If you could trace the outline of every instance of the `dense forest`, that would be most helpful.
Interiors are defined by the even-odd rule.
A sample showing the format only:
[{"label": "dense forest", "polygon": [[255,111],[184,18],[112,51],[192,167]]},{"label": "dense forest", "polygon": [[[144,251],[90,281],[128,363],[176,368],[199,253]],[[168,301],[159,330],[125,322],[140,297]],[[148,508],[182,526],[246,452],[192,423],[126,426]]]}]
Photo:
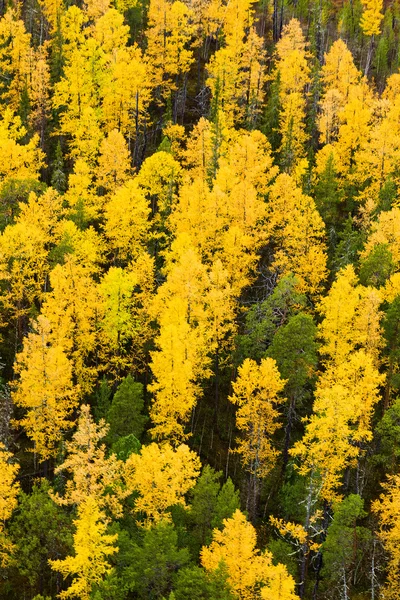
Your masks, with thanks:
[{"label": "dense forest", "polygon": [[8,0],[0,5],[0,596],[1,600],[400,600],[400,129],[400,2],[374,0],[63,0]]}]

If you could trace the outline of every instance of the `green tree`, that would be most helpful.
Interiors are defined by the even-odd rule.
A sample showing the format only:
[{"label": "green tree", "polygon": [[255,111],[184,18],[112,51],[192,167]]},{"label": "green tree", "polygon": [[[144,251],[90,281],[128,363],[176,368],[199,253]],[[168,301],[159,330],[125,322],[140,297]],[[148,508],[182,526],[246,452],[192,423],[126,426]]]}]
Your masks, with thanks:
[{"label": "green tree", "polygon": [[178,547],[178,536],[173,524],[162,521],[144,531],[143,540],[141,545],[136,544],[132,549],[131,556],[130,574],[134,583],[134,590],[139,600],[154,600],[159,599],[163,596],[167,597],[172,588],[174,575],[181,568],[189,563],[189,553],[187,549]]},{"label": "green tree", "polygon": [[208,465],[203,468],[201,475],[191,493],[191,497],[190,510],[188,515],[189,525],[191,530],[190,534],[191,546],[196,557],[202,546],[211,542],[212,532],[213,528],[222,526],[223,519],[231,517],[232,515],[240,506],[239,492],[234,490],[234,486],[230,478],[221,486],[220,481],[222,476],[222,472],[217,472]]},{"label": "green tree", "polygon": [[22,586],[24,593],[39,593],[46,596],[54,597],[58,590],[57,576],[48,564],[47,559],[55,559],[61,555],[69,554],[72,548],[72,524],[70,516],[53,502],[49,495],[50,484],[44,479],[34,483],[31,494],[20,493],[18,508],[10,525],[10,535],[15,546],[14,555],[15,561],[13,571],[15,570],[14,580],[16,585]]},{"label": "green tree", "polygon": [[288,461],[288,454],[292,431],[298,406],[310,393],[310,383],[314,375],[317,362],[317,351],[318,345],[316,341],[317,328],[310,314],[299,313],[290,317],[287,324],[278,329],[266,354],[276,360],[281,377],[286,380],[283,394],[288,398],[287,409],[287,418],[285,430],[285,436],[282,460],[282,467],[284,471]]},{"label": "green tree", "polygon": [[357,494],[351,494],[335,507],[332,521],[328,529],[326,538],[322,545],[323,565],[322,575],[324,580],[324,587],[331,590],[335,588],[335,597],[346,598],[352,597],[351,589],[356,579],[356,570],[360,568],[360,563],[366,553],[367,545],[371,538],[371,533],[368,529],[357,525],[357,521],[364,518],[367,514],[364,510],[364,501]]},{"label": "green tree", "polygon": [[143,432],[144,426],[147,420],[146,416],[142,414],[144,405],[143,392],[143,386],[140,382],[135,382],[132,376],[128,375],[120,384],[112,400],[106,419],[110,426],[109,432],[107,437],[112,442],[116,442],[119,438],[133,434],[136,438],[140,438]]}]

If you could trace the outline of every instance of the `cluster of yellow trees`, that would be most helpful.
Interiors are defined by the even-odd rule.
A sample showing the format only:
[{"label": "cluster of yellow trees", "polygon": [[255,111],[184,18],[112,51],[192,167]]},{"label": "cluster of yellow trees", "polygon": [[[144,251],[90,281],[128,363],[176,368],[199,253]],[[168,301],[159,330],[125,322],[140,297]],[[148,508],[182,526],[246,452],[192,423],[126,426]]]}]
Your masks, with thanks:
[{"label": "cluster of yellow trees", "polygon": [[[176,524],[175,508],[189,514],[203,462],[224,469],[241,489],[244,513],[237,507],[203,539],[197,561],[203,577],[220,576],[226,583],[226,598],[245,600],[292,600],[317,596],[320,579],[328,578],[329,540],[345,498],[354,493],[367,502],[371,552],[371,596],[394,600],[400,597],[400,468],[377,467],[369,456],[380,453],[374,425],[396,407],[399,366],[397,302],[400,295],[400,214],[397,191],[400,181],[400,73],[394,72],[379,91],[368,78],[384,16],[381,0],[366,0],[359,8],[359,27],[368,51],[362,69],[341,37],[329,44],[320,64],[300,20],[288,18],[274,46],[264,20],[277,17],[275,7],[248,0],[151,0],[146,6],[135,0],[93,0],[76,4],[39,0],[36,9],[16,3],[6,8],[0,20],[0,313],[5,362],[0,415],[0,563],[6,574],[17,568],[18,544],[12,534],[13,514],[18,513],[20,491],[29,491],[31,473],[50,479],[52,502],[73,517],[73,552],[46,562],[60,575],[58,598],[108,599],[98,586],[114,573],[122,535],[113,526],[131,518],[143,532],[163,523]],[[113,396],[130,374],[145,387],[146,430],[125,455],[112,446],[107,408],[101,406],[101,388]],[[332,592],[347,600],[351,577],[357,587],[357,549],[343,556]],[[295,477],[301,513],[287,505]],[[347,527],[355,537],[362,509]],[[314,560],[316,574],[313,593],[307,578]],[[393,416],[390,443],[400,442]],[[135,431],[116,435],[129,445]],[[227,436],[218,423],[231,418]],[[140,598],[128,587],[124,598]],[[16,598],[10,586],[3,598]]]}]

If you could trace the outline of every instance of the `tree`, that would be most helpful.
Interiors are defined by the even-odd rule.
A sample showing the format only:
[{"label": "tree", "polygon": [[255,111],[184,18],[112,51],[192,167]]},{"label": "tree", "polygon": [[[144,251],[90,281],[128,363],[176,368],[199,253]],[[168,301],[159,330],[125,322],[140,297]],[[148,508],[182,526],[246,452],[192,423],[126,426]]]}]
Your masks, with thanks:
[{"label": "tree", "polygon": [[152,67],[154,87],[159,88],[162,98],[166,100],[170,92],[176,91],[183,82],[193,60],[193,55],[188,46],[193,32],[192,19],[192,10],[179,0],[172,1],[166,0],[151,0],[148,13],[149,25],[147,32],[147,50],[146,55]]},{"label": "tree", "polygon": [[12,454],[8,452],[3,443],[0,443],[0,533],[0,563],[4,568],[9,560],[9,555],[13,550],[13,545],[7,536],[4,527],[5,523],[11,516],[18,503],[17,498],[20,487],[18,482],[16,482],[16,475],[19,469],[19,465],[11,462]]},{"label": "tree", "polygon": [[210,543],[212,530],[214,528],[222,526],[223,519],[231,517],[240,504],[238,491],[235,491],[232,481],[228,479],[221,488],[219,481],[222,475],[222,472],[215,472],[209,465],[205,465],[195,485],[190,492],[190,502],[188,514],[188,520],[192,528],[190,538],[194,543],[191,545],[196,555],[202,546]]},{"label": "tree", "polygon": [[40,314],[36,323],[36,331],[30,334],[25,338],[24,349],[16,358],[16,368],[19,378],[14,388],[13,397],[15,403],[26,410],[26,414],[19,422],[34,443],[33,451],[44,460],[56,455],[58,451],[57,447],[65,431],[73,426],[74,422],[71,418],[78,402],[78,394],[72,380],[72,366],[62,345],[52,340],[50,322]]},{"label": "tree", "polygon": [[349,598],[351,583],[354,579],[354,574],[357,569],[370,540],[370,533],[368,529],[357,525],[357,521],[365,517],[367,513],[363,509],[364,502],[359,495],[351,494],[335,507],[332,521],[328,528],[326,538],[321,547],[324,563],[322,574],[323,578],[328,580],[328,586],[334,586],[341,598]]},{"label": "tree", "polygon": [[202,564],[207,571],[215,571],[223,560],[227,569],[228,575],[228,581],[236,598],[243,600],[258,598],[286,600],[296,600],[297,596],[294,593],[294,581],[282,564],[272,565],[272,555],[267,551],[260,553],[256,548],[256,532],[253,526],[247,522],[245,516],[237,509],[231,519],[224,519],[224,530],[214,530],[212,543],[207,547],[202,548],[201,559]]},{"label": "tree", "polygon": [[31,37],[26,31],[24,23],[18,16],[18,11],[10,6],[0,20],[0,58],[2,74],[2,83],[0,87],[0,97],[9,107],[10,112],[18,112],[24,95],[27,91],[28,82],[29,66],[30,45]]},{"label": "tree", "polygon": [[[73,477],[66,482],[63,496],[57,493],[53,496],[55,501],[61,505],[75,505],[79,507],[84,504],[87,498],[91,498],[91,504],[99,511],[107,510],[117,517],[122,514],[121,501],[127,494],[122,485],[122,461],[118,460],[114,453],[107,457],[105,445],[98,443],[107,435],[108,427],[102,418],[98,425],[93,421],[89,405],[82,405],[78,420],[77,429],[73,435],[71,441],[66,442],[67,456],[63,463],[56,468],[56,474],[66,471]],[[85,511],[91,509],[86,506]]]},{"label": "tree", "polygon": [[71,518],[49,497],[50,483],[45,479],[35,481],[31,494],[21,492],[19,498],[19,506],[10,526],[10,535],[15,545],[14,556],[18,571],[18,578],[23,584],[25,589],[29,586],[31,594],[38,593],[54,597],[58,590],[57,580],[58,576],[53,572],[48,563],[48,558],[55,559],[72,551],[72,543]]},{"label": "tree", "polygon": [[117,189],[106,202],[104,211],[105,223],[104,228],[108,241],[109,248],[114,254],[116,261],[124,265],[127,261],[136,259],[144,250],[148,241],[150,230],[149,215],[150,217],[150,207],[143,191],[139,186],[136,178],[127,181],[124,185]]},{"label": "tree", "polygon": [[380,25],[383,18],[383,14],[381,12],[383,5],[382,0],[364,0],[363,5],[364,9],[360,23],[360,24],[365,35],[370,36],[379,35],[381,31]]},{"label": "tree", "polygon": [[387,482],[383,484],[384,492],[377,501],[373,504],[373,511],[379,515],[380,523],[380,537],[389,556],[387,564],[387,578],[384,590],[385,597],[389,600],[397,600],[399,591],[400,571],[400,558],[399,554],[400,544],[400,535],[399,530],[400,518],[400,514],[399,510],[400,506],[399,496],[400,490],[400,478],[397,474],[389,477]]},{"label": "tree", "polygon": [[133,546],[130,554],[131,562],[130,568],[134,582],[134,592],[140,600],[155,600],[167,596],[173,586],[173,580],[176,575],[189,561],[189,554],[187,548],[180,548],[178,544],[178,537],[177,532],[172,523],[161,520],[144,531],[142,544]]},{"label": "tree", "polygon": [[296,407],[308,394],[307,386],[315,375],[315,370],[317,363],[317,347],[316,339],[317,329],[311,316],[300,312],[290,317],[287,323],[278,329],[266,354],[275,360],[280,374],[285,379],[284,394],[289,398],[289,404],[287,408],[287,421],[285,431],[285,437],[282,460],[282,467],[285,471],[289,456],[289,449],[292,429],[296,415]]},{"label": "tree", "polygon": [[10,178],[23,179],[38,179],[40,170],[44,162],[44,153],[38,148],[39,140],[38,135],[33,135],[28,143],[22,143],[22,140],[26,139],[27,132],[21,121],[20,117],[14,115],[10,108],[6,108],[2,115],[0,123],[0,182],[4,184],[5,181]]},{"label": "tree", "polygon": [[323,342],[320,351],[326,356],[325,369],[317,381],[313,414],[307,421],[306,431],[302,440],[297,443],[290,453],[303,459],[300,469],[303,474],[316,472],[321,478],[321,496],[328,502],[334,501],[345,468],[355,466],[363,450],[363,444],[372,439],[371,422],[374,407],[379,399],[379,389],[386,377],[378,372],[378,349],[381,343],[380,330],[379,294],[372,288],[364,288],[358,285],[353,268],[349,266],[340,272],[327,297],[321,301],[320,310],[324,317],[319,328]]},{"label": "tree", "polygon": [[21,344],[23,334],[27,328],[28,317],[38,314],[36,306],[43,301],[46,284],[50,269],[49,260],[49,252],[54,233],[62,208],[62,199],[55,191],[50,188],[43,194],[38,196],[33,192],[29,194],[27,201],[19,203],[19,213],[15,223],[6,227],[0,238],[0,276],[3,288],[0,300],[8,320],[14,324],[15,337],[14,342],[16,349]]},{"label": "tree", "polygon": [[304,144],[307,138],[305,127],[305,112],[306,104],[304,91],[310,80],[310,69],[308,65],[308,54],[305,48],[305,41],[299,21],[292,19],[283,29],[281,38],[276,47],[278,59],[276,65],[275,78],[279,77],[279,95],[281,107],[279,118],[279,124],[281,135],[281,144],[279,150],[280,162],[285,172],[291,174],[305,156]]},{"label": "tree", "polygon": [[111,405],[107,413],[106,419],[110,426],[108,434],[108,438],[114,442],[121,437],[132,434],[137,438],[141,437],[147,418],[142,412],[144,407],[143,392],[143,386],[140,382],[135,382],[132,376],[128,375],[120,384],[112,400]]},{"label": "tree", "polygon": [[93,585],[99,583],[112,570],[106,558],[119,550],[114,544],[117,539],[118,534],[110,535],[106,533],[107,527],[104,514],[100,510],[96,500],[91,496],[87,496],[78,509],[78,517],[74,522],[76,529],[74,536],[74,547],[75,555],[61,560],[49,560],[51,567],[66,577],[71,575],[75,578],[67,590],[62,591],[58,596],[63,599],[78,597],[81,600],[90,600]]},{"label": "tree", "polygon": [[174,592],[176,600],[186,600],[189,596],[193,600],[213,600],[217,598],[220,600],[234,600],[228,584],[226,570],[219,568],[214,572],[208,573],[202,568],[195,566],[188,567],[181,568],[177,574],[174,586]]},{"label": "tree", "polygon": [[97,184],[106,191],[113,192],[123,184],[128,178],[130,172],[131,162],[129,150],[122,134],[117,129],[113,129],[100,143],[97,173]]},{"label": "tree", "polygon": [[98,340],[98,320],[101,306],[98,286],[94,283],[93,275],[97,270],[102,248],[98,236],[94,230],[89,229],[82,232],[70,221],[63,221],[64,231],[60,228],[59,233],[60,239],[59,248],[65,251],[62,263],[55,266],[50,275],[51,291],[46,294],[42,309],[42,314],[50,323],[53,338],[55,343],[62,344],[68,357],[71,361],[73,368],[73,374],[82,395],[92,390],[97,369],[89,360]]},{"label": "tree", "polygon": [[180,504],[185,507],[184,495],[193,487],[198,476],[200,468],[200,460],[196,454],[183,444],[174,449],[168,444],[160,446],[154,443],[142,448],[140,455],[132,454],[125,463],[125,477],[127,488],[131,491],[140,493],[135,500],[135,513],[145,513],[147,524],[169,518],[168,509],[176,504]]},{"label": "tree", "polygon": [[238,378],[233,384],[233,394],[228,398],[232,403],[237,404],[239,408],[236,414],[236,426],[244,433],[244,439],[238,439],[238,451],[241,455],[243,464],[250,475],[250,491],[247,502],[252,518],[256,518],[260,479],[266,476],[273,467],[278,454],[271,442],[271,438],[280,425],[277,421],[279,414],[276,408],[285,401],[279,395],[285,384],[281,379],[275,361],[271,358],[264,358],[259,365],[250,359],[246,359],[238,370]]},{"label": "tree", "polygon": [[320,293],[322,284],[326,276],[326,257],[324,239],[325,231],[323,222],[311,197],[304,195],[296,185],[292,177],[286,174],[280,174],[271,188],[269,195],[267,210],[267,230],[274,247],[273,258],[271,268],[279,273],[280,277],[291,273],[297,278],[297,288],[299,292],[314,296]]}]

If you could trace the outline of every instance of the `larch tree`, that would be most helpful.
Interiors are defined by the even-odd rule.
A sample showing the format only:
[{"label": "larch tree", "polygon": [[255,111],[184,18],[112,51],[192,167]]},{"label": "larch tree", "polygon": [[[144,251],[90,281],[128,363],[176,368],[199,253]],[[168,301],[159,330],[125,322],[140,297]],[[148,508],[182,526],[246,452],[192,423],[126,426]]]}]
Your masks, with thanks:
[{"label": "larch tree", "polygon": [[279,98],[280,104],[279,125],[281,136],[281,142],[279,150],[280,162],[284,171],[291,174],[305,157],[305,144],[307,137],[305,128],[306,104],[305,91],[310,82],[310,68],[308,64],[308,54],[306,50],[306,42],[298,20],[293,19],[283,29],[281,38],[277,44],[277,58],[275,70],[275,79],[279,76]]},{"label": "larch tree", "polygon": [[96,365],[89,361],[98,340],[100,309],[100,300],[98,288],[93,279],[93,275],[96,271],[98,257],[97,235],[91,236],[89,229],[81,233],[73,227],[66,233],[72,233],[71,237],[65,236],[70,244],[76,243],[75,254],[66,254],[64,264],[59,264],[51,271],[50,278],[52,290],[46,294],[45,301],[42,308],[42,314],[50,321],[55,341],[60,338],[73,365],[73,374],[82,394],[91,391],[97,371]]},{"label": "larch tree", "polygon": [[207,287],[207,277],[206,270],[194,249],[190,247],[181,248],[178,239],[175,244],[178,253],[176,262],[172,263],[165,284],[161,286],[155,299],[152,311],[159,323],[160,332],[156,340],[156,350],[152,354],[151,368],[154,378],[149,390],[154,394],[154,401],[151,410],[151,416],[154,427],[152,433],[157,439],[186,439],[185,426],[201,392],[200,381],[209,374],[209,366],[205,309],[203,300],[203,296]]},{"label": "larch tree", "polygon": [[13,546],[5,531],[5,523],[11,516],[18,503],[17,498],[20,488],[19,484],[16,480],[16,475],[19,469],[19,465],[15,463],[11,462],[12,454],[6,448],[3,443],[0,443],[0,565],[4,568],[7,564],[13,549]]},{"label": "larch tree", "polygon": [[46,283],[50,268],[48,260],[51,244],[61,211],[62,198],[50,187],[45,193],[39,196],[32,192],[29,196],[27,202],[18,204],[18,215],[14,223],[7,226],[0,236],[0,278],[2,282],[2,292],[0,296],[0,304],[8,320],[14,323],[15,333],[15,348],[21,343],[23,333],[29,317],[36,313],[36,304],[43,301]]},{"label": "larch tree", "polygon": [[298,281],[297,288],[299,292],[315,297],[319,294],[326,276],[326,262],[325,229],[323,221],[316,208],[314,200],[310,197],[303,194],[301,190],[296,185],[292,177],[287,174],[280,174],[272,186],[269,195],[267,210],[267,223],[266,228],[274,248],[271,269],[277,271],[280,277],[292,272]]},{"label": "larch tree", "polygon": [[245,468],[250,474],[249,492],[247,498],[247,507],[250,512],[252,519],[256,519],[260,488],[260,481],[273,469],[278,453],[272,442],[272,438],[276,430],[280,427],[278,407],[286,400],[279,396],[286,382],[281,379],[275,362],[272,358],[261,359],[260,365],[250,359],[246,359],[238,370],[238,378],[233,384],[233,393],[228,399],[238,407],[236,414],[236,425],[243,437],[239,438],[237,451],[241,456],[242,462]]},{"label": "larch tree", "polygon": [[[147,50],[145,56],[151,66],[153,87],[158,91],[158,96],[164,101],[176,94],[180,88],[185,89],[187,73],[193,60],[193,53],[190,47],[191,36],[194,31],[192,23],[192,11],[189,7],[179,0],[172,1],[168,0],[151,0],[148,14],[149,26],[147,30]],[[177,114],[176,96],[174,105],[175,119]]]},{"label": "larch tree", "polygon": [[313,413],[308,420],[304,436],[292,449],[291,454],[302,459],[300,470],[303,474],[317,472],[321,479],[321,497],[330,502],[337,498],[342,476],[345,468],[355,466],[364,449],[365,443],[372,439],[371,422],[374,408],[379,399],[379,387],[383,384],[385,376],[379,373],[378,352],[381,344],[380,313],[379,309],[380,297],[376,290],[358,285],[353,268],[349,266],[340,272],[327,297],[321,301],[319,309],[324,318],[319,327],[322,344],[320,351],[325,358],[325,370],[320,376],[316,386]]},{"label": "larch tree", "polygon": [[4,102],[5,100],[11,112],[18,112],[21,107],[23,97],[28,91],[28,81],[30,70],[30,48],[31,36],[26,31],[24,23],[18,16],[18,11],[10,7],[6,11],[0,20],[0,57],[2,76],[2,82],[0,86],[0,96]]},{"label": "larch tree", "polygon": [[51,326],[49,320],[40,315],[35,325],[36,331],[28,334],[24,341],[23,351],[16,358],[16,371],[19,377],[15,383],[13,395],[14,403],[26,411],[19,423],[25,430],[28,436],[34,443],[33,451],[43,460],[55,456],[58,451],[58,444],[61,440],[65,431],[71,428],[74,423],[71,418],[78,402],[78,394],[72,380],[72,366],[61,343],[54,343],[51,334]]},{"label": "larch tree", "polygon": [[380,528],[380,537],[383,543],[385,549],[389,556],[387,564],[387,577],[385,586],[382,592],[384,598],[388,600],[397,600],[399,597],[400,573],[400,475],[392,475],[389,479],[383,486],[384,490],[379,499],[374,502],[373,507],[373,511],[379,516]]},{"label": "larch tree", "polygon": [[200,471],[200,460],[196,453],[190,450],[187,445],[182,444],[174,448],[168,443],[160,445],[153,443],[142,448],[140,454],[131,454],[126,461],[124,469],[124,477],[128,490],[139,494],[134,503],[134,512],[145,515],[145,523],[148,525],[154,522],[171,519],[167,509],[179,504],[185,507],[185,495],[195,484]]},{"label": "larch tree", "polygon": [[149,201],[146,199],[144,191],[138,184],[137,178],[129,180],[116,190],[106,202],[104,210],[104,229],[107,239],[109,248],[113,253],[114,259],[118,265],[124,265],[131,260],[136,260],[145,251],[148,240],[151,225],[149,221],[150,211]]},{"label": "larch tree", "polygon": [[381,24],[384,16],[382,12],[383,8],[383,0],[363,0],[363,12],[360,21],[360,25],[362,30],[365,35],[371,38],[366,62],[365,73],[367,75],[369,70],[372,57],[374,36],[381,34]]},{"label": "larch tree", "polygon": [[201,554],[201,563],[207,571],[215,571],[223,563],[227,570],[229,583],[237,600],[251,600],[255,599],[272,600],[296,600],[297,596],[294,591],[294,580],[287,572],[283,564],[273,565],[272,560],[272,554],[265,550],[262,554],[256,547],[256,529],[247,521],[245,516],[240,510],[236,510],[232,517],[223,521],[224,527],[222,531],[215,528],[213,535],[213,540],[208,547],[203,547]]},{"label": "larch tree", "polygon": [[88,496],[83,500],[78,509],[78,516],[74,523],[76,530],[74,534],[74,556],[69,556],[64,559],[53,560],[49,561],[52,568],[62,574],[64,578],[72,576],[73,580],[70,586],[65,590],[61,591],[59,595],[60,599],[77,598],[81,600],[89,600],[92,596],[93,584],[99,584],[112,569],[108,561],[108,557],[117,552],[118,548],[115,544],[118,534],[107,534],[107,523],[104,513],[100,510],[95,498]]},{"label": "larch tree", "polygon": [[72,440],[66,443],[67,455],[63,463],[56,468],[56,473],[68,472],[71,477],[66,483],[63,496],[57,493],[53,494],[53,498],[59,505],[70,505],[85,506],[86,499],[91,498],[98,510],[107,511],[116,517],[122,515],[121,501],[127,494],[122,485],[122,462],[113,454],[107,457],[105,444],[100,442],[107,435],[108,427],[103,418],[97,426],[90,413],[90,407],[84,403],[81,407],[76,430],[72,436]]}]

